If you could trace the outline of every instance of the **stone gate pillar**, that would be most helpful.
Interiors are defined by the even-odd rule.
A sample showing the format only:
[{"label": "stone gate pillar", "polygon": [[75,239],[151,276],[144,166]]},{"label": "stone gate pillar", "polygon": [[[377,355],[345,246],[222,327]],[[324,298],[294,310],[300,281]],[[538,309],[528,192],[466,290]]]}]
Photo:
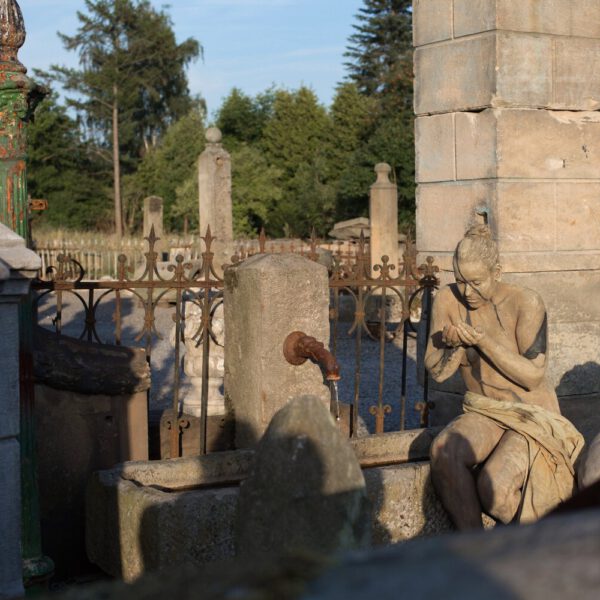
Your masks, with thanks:
[{"label": "stone gate pillar", "polygon": [[498,240],[506,279],[535,289],[542,294],[549,311],[550,354],[549,373],[556,386],[564,412],[578,421],[574,413],[600,398],[600,116],[600,0],[414,0],[415,88],[417,179],[417,240],[420,253],[437,255],[446,282],[451,278],[451,255],[469,222],[476,216],[487,219]]}]

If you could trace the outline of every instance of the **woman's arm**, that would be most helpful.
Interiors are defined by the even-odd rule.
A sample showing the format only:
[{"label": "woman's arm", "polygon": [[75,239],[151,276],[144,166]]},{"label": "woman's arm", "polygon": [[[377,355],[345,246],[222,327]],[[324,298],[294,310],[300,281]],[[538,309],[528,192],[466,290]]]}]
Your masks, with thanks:
[{"label": "woman's arm", "polygon": [[454,374],[465,357],[465,350],[456,330],[449,317],[448,304],[451,300],[448,289],[444,288],[436,297],[433,304],[430,332],[425,357],[425,365],[432,378],[438,382],[444,381]]},{"label": "woman's arm", "polygon": [[465,323],[458,323],[456,329],[461,342],[468,345],[477,347],[503,375],[527,390],[536,389],[544,379],[546,362],[546,315],[544,305],[536,294],[524,299],[520,307],[515,334],[519,348],[519,352],[515,352],[509,345],[506,336],[490,337],[482,328],[474,328]]}]

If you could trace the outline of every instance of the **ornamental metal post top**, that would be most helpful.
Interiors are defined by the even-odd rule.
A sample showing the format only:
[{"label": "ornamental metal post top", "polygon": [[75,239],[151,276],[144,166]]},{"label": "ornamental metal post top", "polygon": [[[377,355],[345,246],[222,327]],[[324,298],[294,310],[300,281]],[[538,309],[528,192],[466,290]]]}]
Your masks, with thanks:
[{"label": "ornamental metal post top", "polygon": [[18,59],[18,52],[25,40],[26,33],[21,11],[16,0],[0,0],[0,222],[14,230],[22,237],[29,241],[28,220],[28,199],[26,187],[26,129],[37,104],[47,94],[47,90],[27,77],[25,68]]},{"label": "ornamental metal post top", "polygon": [[25,73],[27,69],[19,62],[17,55],[19,50],[25,42],[26,34],[23,17],[19,6],[16,0],[0,0],[0,70],[9,70],[18,71]]}]

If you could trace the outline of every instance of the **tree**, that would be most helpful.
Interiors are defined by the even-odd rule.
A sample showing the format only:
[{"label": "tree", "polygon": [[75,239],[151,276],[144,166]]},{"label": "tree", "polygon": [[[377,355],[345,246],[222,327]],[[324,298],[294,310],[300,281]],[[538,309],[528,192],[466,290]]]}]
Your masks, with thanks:
[{"label": "tree", "polygon": [[255,236],[263,226],[271,230],[271,222],[275,208],[283,196],[279,183],[282,173],[278,168],[269,165],[263,153],[257,148],[244,144],[232,153],[232,194],[234,234],[240,236]]},{"label": "tree", "polygon": [[148,196],[155,195],[162,197],[164,201],[165,224],[169,227],[175,229],[181,228],[186,218],[193,223],[197,222],[198,205],[197,182],[197,160],[200,153],[204,150],[205,144],[203,111],[201,106],[197,106],[176,122],[171,125],[159,143],[148,151],[141,161],[136,172],[126,177],[124,182],[126,213],[130,229],[139,225],[138,219],[143,199]]},{"label": "tree", "polygon": [[388,108],[410,107],[412,103],[412,0],[364,0],[365,7],[360,8],[357,16],[358,24],[354,24],[355,33],[350,36],[349,45],[344,55],[350,60],[345,65],[349,73],[349,78],[356,83],[360,91],[366,95],[381,97]]},{"label": "tree", "polygon": [[112,163],[115,212],[115,226],[118,236],[123,234],[121,195],[121,168],[131,172],[143,154],[153,147],[170,124],[189,111],[191,103],[185,72],[186,65],[200,54],[200,47],[197,41],[191,38],[177,44],[170,19],[164,11],[157,12],[147,0],[85,0],[87,14],[78,11],[79,28],[74,36],[59,34],[66,49],[78,52],[80,57],[80,69],[53,66],[52,74],[67,90],[76,94],[68,99],[68,105],[76,109],[99,156]]},{"label": "tree", "polygon": [[216,126],[220,129],[223,135],[224,144],[232,151],[241,143],[256,144],[262,137],[265,126],[272,115],[276,93],[273,88],[269,89],[253,98],[245,94],[237,88],[233,88],[223,103],[217,114]]},{"label": "tree", "polygon": [[[274,208],[270,221],[272,228],[271,233],[282,234],[307,235],[313,225],[321,231],[327,226],[331,194],[328,184],[327,156],[330,155],[329,146],[331,142],[331,123],[326,110],[320,105],[313,91],[304,86],[293,92],[281,90],[276,92],[272,116],[264,128],[264,136],[261,144],[268,162],[281,171],[280,185],[283,191],[284,198]],[[311,205],[321,206],[323,217],[307,204],[309,197]]]},{"label": "tree", "polygon": [[36,225],[46,224],[70,228],[92,228],[106,230],[110,228],[111,217],[104,200],[104,191],[110,187],[110,170],[104,168],[90,151],[89,145],[80,139],[77,123],[69,116],[65,108],[57,104],[56,97],[53,93],[37,109],[35,119],[28,129],[28,189],[33,198],[45,198],[49,204],[47,211],[36,217]]},{"label": "tree", "polygon": [[412,2],[408,0],[365,0],[357,16],[358,24],[354,25],[355,33],[349,37],[349,45],[345,56],[350,59],[346,64],[350,79],[364,96],[377,103],[371,110],[372,120],[365,130],[361,143],[354,153],[345,171],[341,174],[338,189],[338,215],[344,218],[368,214],[368,190],[374,179],[373,166],[379,162],[388,162],[393,168],[392,174],[398,186],[399,202],[399,221],[406,228],[414,220],[414,143],[412,101],[413,92],[412,61]]},{"label": "tree", "polygon": [[414,224],[415,197],[414,166],[414,138],[412,117],[407,117],[406,113],[396,112],[379,119],[368,138],[357,150],[349,161],[346,169],[342,172],[338,186],[338,218],[345,219],[358,216],[368,216],[369,187],[375,182],[374,166],[380,162],[387,162],[392,168],[392,180],[398,185],[398,216],[400,225],[406,230]]}]

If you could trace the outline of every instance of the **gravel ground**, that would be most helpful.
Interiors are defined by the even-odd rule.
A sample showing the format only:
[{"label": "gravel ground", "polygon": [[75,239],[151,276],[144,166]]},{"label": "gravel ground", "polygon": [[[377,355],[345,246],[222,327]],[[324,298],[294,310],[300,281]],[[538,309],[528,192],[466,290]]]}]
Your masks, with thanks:
[{"label": "gravel ground", "polygon": [[[172,405],[174,350],[171,340],[174,324],[173,317],[176,309],[171,305],[157,307],[155,313],[155,326],[158,336],[154,337],[151,351],[152,383],[149,407],[153,410],[167,408]],[[363,333],[362,340],[360,379],[360,416],[363,428],[374,431],[374,418],[369,412],[369,407],[377,402],[379,379],[379,343]],[[385,431],[399,430],[401,391],[402,348],[402,332],[385,344],[383,402],[392,406],[392,412],[386,416]],[[356,336],[348,335],[349,323],[339,323],[337,355],[342,377],[339,383],[339,398],[341,402],[352,403],[354,395]],[[122,343],[126,345],[144,347],[146,341],[135,339],[143,329],[144,312],[140,302],[134,298],[124,298],[122,302]],[[422,399],[422,388],[417,384],[416,369],[416,341],[409,337],[407,359],[407,389],[406,428],[418,427],[419,417],[413,406]],[[64,294],[62,314],[62,334],[78,337],[82,334],[84,324],[84,309],[81,301],[72,294]],[[109,296],[101,301],[96,314],[98,335],[103,343],[115,343],[115,326],[113,318],[115,304],[114,296]],[[38,311],[39,324],[53,330],[52,322],[56,314],[55,298],[51,294],[41,299]],[[187,387],[186,378],[182,373],[182,387]]]}]

